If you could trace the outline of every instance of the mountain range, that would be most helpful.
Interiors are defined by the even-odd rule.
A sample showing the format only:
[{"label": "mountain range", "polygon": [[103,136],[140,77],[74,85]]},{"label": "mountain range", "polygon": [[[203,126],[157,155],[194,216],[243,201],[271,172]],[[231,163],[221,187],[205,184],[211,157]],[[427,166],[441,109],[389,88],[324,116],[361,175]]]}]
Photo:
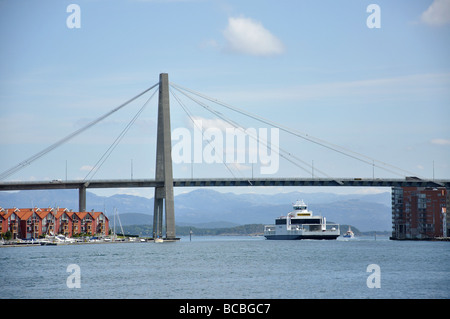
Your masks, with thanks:
[{"label": "mountain range", "polygon": [[[283,215],[292,210],[292,203],[299,199],[303,199],[313,213],[327,217],[328,222],[353,225],[363,231],[385,231],[391,229],[391,196],[390,192],[375,194],[357,194],[345,195],[330,193],[312,193],[292,192],[267,195],[252,193],[239,194],[219,192],[211,189],[201,188],[175,196],[175,205],[176,223],[180,226],[194,226],[199,228],[230,227],[247,224],[273,224],[276,217]],[[87,204],[88,210],[105,211],[112,224],[117,211],[119,217],[116,221],[117,225],[120,217],[121,225],[140,225],[152,223],[153,209],[153,198],[119,194],[107,197],[87,192]],[[8,208],[15,207],[62,207],[77,210],[78,206],[78,190],[34,190],[32,191],[0,192],[0,207]]]}]

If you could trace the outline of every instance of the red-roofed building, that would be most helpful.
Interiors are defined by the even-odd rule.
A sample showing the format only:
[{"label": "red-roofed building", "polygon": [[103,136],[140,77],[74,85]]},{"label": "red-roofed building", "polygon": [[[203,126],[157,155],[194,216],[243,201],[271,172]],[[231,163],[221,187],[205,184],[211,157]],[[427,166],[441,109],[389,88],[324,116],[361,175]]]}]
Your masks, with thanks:
[{"label": "red-roofed building", "polygon": [[55,235],[55,213],[56,209],[52,208],[46,208],[42,209],[38,209],[36,212],[40,219],[39,228],[39,235]]},{"label": "red-roofed building", "polygon": [[12,239],[16,239],[20,237],[20,220],[16,213],[17,209],[16,208],[12,209],[6,209],[0,208],[0,234],[2,234],[2,236],[8,232],[10,232],[11,238]]},{"label": "red-roofed building", "polygon": [[72,213],[67,209],[59,209],[56,214],[55,217],[55,230],[57,234],[62,234],[67,237],[72,237]]},{"label": "red-roofed building", "polygon": [[38,238],[47,235],[63,234],[67,237],[71,237],[78,234],[101,235],[108,235],[109,231],[109,221],[103,212],[72,212],[67,209],[61,208],[20,208],[6,209],[0,208],[0,233],[4,234],[9,230],[12,239],[21,238],[25,239],[32,238]]},{"label": "red-roofed building", "polygon": [[8,219],[6,215],[8,214],[8,211],[3,208],[0,208],[0,234],[4,234],[8,231],[9,231]]},{"label": "red-roofed building", "polygon": [[78,234],[84,233],[89,234],[91,229],[90,225],[91,221],[91,217],[88,212],[75,212],[74,215],[78,218],[74,218],[73,220],[74,224],[76,220],[77,226],[76,224],[78,232],[75,233]]},{"label": "red-roofed building", "polygon": [[33,208],[29,208],[25,209],[19,209],[16,213],[20,220],[20,238],[28,239],[31,238],[39,238],[41,227],[41,220],[39,216]]},{"label": "red-roofed building", "polygon": [[89,213],[91,214],[93,221],[93,228],[94,234],[96,234],[107,235],[109,231],[109,221],[107,217],[105,216],[103,212],[93,212]]}]

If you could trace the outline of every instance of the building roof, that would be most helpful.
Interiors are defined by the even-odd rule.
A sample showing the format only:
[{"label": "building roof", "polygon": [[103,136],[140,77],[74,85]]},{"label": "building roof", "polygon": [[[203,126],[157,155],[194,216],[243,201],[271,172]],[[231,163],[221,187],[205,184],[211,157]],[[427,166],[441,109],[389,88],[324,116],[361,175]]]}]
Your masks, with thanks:
[{"label": "building roof", "polygon": [[7,219],[13,214],[15,214],[17,217],[17,211],[14,209],[2,209],[0,212],[0,216],[4,219],[6,220]]},{"label": "building roof", "polygon": [[90,213],[93,218],[96,219],[101,215],[104,215],[103,212],[92,212]]},{"label": "building roof", "polygon": [[84,219],[88,213],[89,212],[75,212],[75,213],[79,218],[80,219]]},{"label": "building roof", "polygon": [[45,218],[50,212],[56,217],[54,218],[59,218],[65,213],[69,218],[73,219],[74,214],[80,219],[84,219],[88,214],[95,219],[102,215],[107,216],[102,212],[73,212],[66,208],[50,208],[52,207],[44,208],[16,208],[4,209],[0,207],[0,218],[6,219],[14,213],[22,220],[26,220],[30,218],[34,213],[41,219]]},{"label": "building roof", "polygon": [[56,214],[55,213],[55,218],[57,218],[57,219],[61,217],[64,213],[65,214],[71,219],[72,219],[72,215],[71,212],[70,212],[66,209],[64,210],[58,210]]},{"label": "building roof", "polygon": [[16,215],[22,220],[28,220],[33,214],[34,213],[33,210],[21,210],[18,212],[16,212]]},{"label": "building roof", "polygon": [[41,219],[45,218],[48,214],[52,214],[52,210],[46,209],[42,210],[36,211],[36,213]]}]

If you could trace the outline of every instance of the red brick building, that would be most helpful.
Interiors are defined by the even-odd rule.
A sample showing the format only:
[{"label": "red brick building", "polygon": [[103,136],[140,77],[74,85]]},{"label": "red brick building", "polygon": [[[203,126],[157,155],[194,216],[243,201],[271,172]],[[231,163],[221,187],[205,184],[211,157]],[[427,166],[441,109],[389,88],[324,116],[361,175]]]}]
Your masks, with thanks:
[{"label": "red brick building", "polygon": [[72,213],[67,209],[59,209],[55,215],[55,231],[57,234],[61,234],[67,237],[72,237]]},{"label": "red brick building", "polygon": [[99,234],[108,234],[109,230],[109,220],[103,212],[91,212],[91,214],[93,221],[93,227],[94,233]]},{"label": "red brick building", "polygon": [[3,234],[9,231],[11,234],[11,239],[15,239],[19,238],[19,230],[20,220],[18,216],[17,215],[15,210],[9,210],[9,211],[2,208],[0,208],[0,234]]},{"label": "red brick building", "polygon": [[448,236],[449,226],[447,212],[450,203],[448,191],[444,188],[429,188],[407,187],[396,187],[392,189],[392,214],[393,226],[392,239],[423,239]]},{"label": "red brick building", "polygon": [[26,239],[31,238],[37,238],[41,235],[40,218],[38,214],[31,207],[30,209],[21,209],[17,214],[20,220],[20,229],[19,234],[20,238]]},{"label": "red brick building", "polygon": [[9,231],[12,239],[20,238],[24,239],[33,238],[38,238],[47,235],[63,234],[67,237],[71,237],[78,234],[99,235],[108,235],[109,231],[109,220],[103,212],[72,212],[67,209],[61,208],[24,208],[20,209],[18,208],[6,209],[0,208],[0,234],[4,234]]}]

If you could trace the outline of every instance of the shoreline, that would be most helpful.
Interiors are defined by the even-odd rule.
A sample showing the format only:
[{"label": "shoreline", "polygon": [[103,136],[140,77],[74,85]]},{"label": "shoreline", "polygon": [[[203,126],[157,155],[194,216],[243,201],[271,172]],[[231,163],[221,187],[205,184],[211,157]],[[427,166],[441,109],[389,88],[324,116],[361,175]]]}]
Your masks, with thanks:
[{"label": "shoreline", "polygon": [[25,247],[46,246],[53,246],[74,245],[82,245],[101,244],[105,244],[126,243],[143,243],[139,241],[100,241],[98,242],[81,242],[65,243],[67,242],[55,243],[44,244],[38,243],[20,243],[2,244],[1,243],[0,248],[13,247]]},{"label": "shoreline", "polygon": [[[15,247],[25,247],[48,246],[85,245],[102,244],[114,244],[118,243],[122,244],[127,243],[154,243],[153,238],[140,238],[145,240],[144,241],[138,240],[130,240],[108,241],[94,241],[72,242],[39,242],[31,243],[27,242],[19,243],[8,243],[0,244],[0,248]],[[444,242],[450,242],[450,237],[425,238],[423,239],[409,239],[405,238],[401,239],[391,237],[387,237],[392,241],[421,241]],[[175,240],[166,240],[163,242],[177,242],[182,238],[178,238]],[[219,237],[223,236],[226,237],[231,235],[208,235],[214,237]],[[251,236],[245,235],[251,237],[260,237],[258,236]],[[241,236],[243,235],[232,235],[234,236]],[[197,236],[200,237],[205,237],[203,236]],[[363,236],[366,237],[371,237],[369,236]]]},{"label": "shoreline", "polygon": [[444,237],[426,238],[399,238],[389,237],[390,240],[397,241],[450,241],[450,237]]}]

